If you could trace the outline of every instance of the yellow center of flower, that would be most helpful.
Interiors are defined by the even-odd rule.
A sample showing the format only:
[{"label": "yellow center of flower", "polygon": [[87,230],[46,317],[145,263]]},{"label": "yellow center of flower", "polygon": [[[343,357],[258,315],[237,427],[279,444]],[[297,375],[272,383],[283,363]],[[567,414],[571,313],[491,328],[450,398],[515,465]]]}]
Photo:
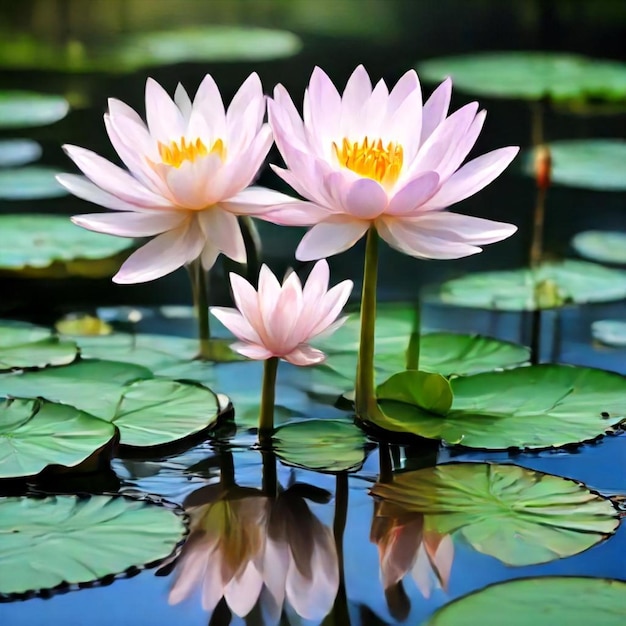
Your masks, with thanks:
[{"label": "yellow center of flower", "polygon": [[351,142],[345,137],[340,147],[335,141],[332,145],[339,162],[345,167],[364,177],[370,178],[379,182],[384,185],[392,185],[398,179],[403,163],[403,147],[391,141],[385,147],[381,139],[371,140],[366,137],[362,142]]},{"label": "yellow center of flower", "polygon": [[183,137],[178,142],[172,141],[169,145],[159,142],[158,147],[161,159],[164,164],[178,168],[186,161],[194,162],[197,159],[215,153],[219,156],[222,161],[225,159],[226,151],[223,141],[220,139],[216,140],[209,151],[200,138],[193,142],[189,142]]}]

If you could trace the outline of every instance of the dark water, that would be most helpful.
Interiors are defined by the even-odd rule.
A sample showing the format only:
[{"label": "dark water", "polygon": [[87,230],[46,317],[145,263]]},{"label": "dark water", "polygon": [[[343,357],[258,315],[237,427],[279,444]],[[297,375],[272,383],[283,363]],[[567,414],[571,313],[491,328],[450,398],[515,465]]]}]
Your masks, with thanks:
[{"label": "dark water", "polygon": [[[432,56],[487,49],[511,48],[558,49],[614,57],[622,55],[620,22],[611,15],[610,2],[584,2],[574,15],[565,2],[409,1],[319,2],[320,10],[309,15],[303,2],[296,11],[285,2],[234,2],[230,14],[224,2],[191,11],[189,3],[147,1],[130,3],[129,15],[152,28],[195,21],[241,22],[292,28],[303,37],[304,50],[292,59],[253,64],[185,64],[117,77],[102,75],[70,76],[40,72],[0,72],[0,87],[82,92],[89,104],[52,127],[22,132],[44,144],[44,163],[70,169],[58,146],[68,141],[112,157],[101,120],[107,96],[115,96],[142,110],[144,78],[152,74],[170,91],[179,80],[193,90],[207,71],[213,73],[227,99],[252,69],[259,71],[267,92],[275,82],[283,82],[299,101],[313,66],[319,64],[341,85],[357,63],[363,62],[374,77],[394,81],[418,60]],[[509,567],[492,557],[478,553],[462,541],[455,541],[454,558],[447,588],[434,590],[426,599],[409,575],[404,578],[404,592],[389,601],[380,584],[378,551],[370,536],[375,501],[367,492],[380,473],[379,450],[373,448],[361,470],[348,476],[348,503],[343,545],[345,594],[339,593],[333,624],[356,624],[421,623],[433,610],[455,598],[497,581],[536,575],[585,575],[626,580],[626,531],[622,525],[613,537],[578,555],[539,566]],[[0,605],[0,623],[4,626],[69,625],[149,625],[243,623],[220,605],[212,617],[202,607],[198,591],[179,604],[167,602],[175,577],[149,570],[110,585]],[[519,224],[521,233],[469,260],[422,263],[386,249],[382,252],[379,297],[384,300],[414,299],[420,287],[470,270],[517,266],[525,262],[533,194],[532,183],[508,172],[487,190],[463,204],[463,212]],[[259,489],[262,485],[262,454],[250,448],[255,434],[242,430],[225,446],[206,442],[173,458],[113,462],[122,492],[144,491],[181,503],[200,488],[218,483],[224,467],[233,461],[237,484]],[[113,286],[108,280],[55,282],[0,279],[0,289],[11,296],[0,306],[3,316],[51,322],[67,311],[92,309],[105,304],[155,305],[188,302],[187,278],[182,271],[151,285]],[[606,496],[626,493],[626,435],[617,435],[571,450],[521,454],[470,452],[441,447],[435,461],[485,461],[511,463],[580,481]],[[626,317],[624,302],[545,313],[542,360],[593,366],[626,374],[626,351],[595,346],[589,333],[592,320]],[[604,194],[557,189],[550,193],[545,248],[554,253],[566,252],[572,234],[587,228],[624,227],[624,194]],[[528,341],[528,321],[521,316],[426,306],[423,318],[425,328],[478,332],[513,341]],[[529,141],[529,115],[523,104],[486,101],[490,116],[478,152],[509,144],[526,145]],[[277,465],[278,478],[283,487],[303,482],[328,491],[328,503],[306,501],[311,512],[329,529],[345,504],[344,478]],[[550,112],[546,130],[550,137],[623,136],[624,116],[598,119],[568,118]],[[266,261],[279,273],[291,263],[302,231],[262,225]],[[70,197],[57,200],[0,204],[0,211],[80,213],[86,205]],[[359,246],[331,261],[334,282],[349,276],[359,283],[363,249]],[[41,3],[27,2],[17,7],[0,6],[0,21],[25,28]],[[391,450],[395,470],[414,469],[424,461],[424,450],[394,445]],[[327,404],[318,404],[303,394],[296,399],[303,415],[338,418],[347,414]],[[281,366],[277,403],[288,393],[292,403],[299,371]],[[193,335],[189,322],[147,322],[141,330]],[[228,293],[218,266],[212,278],[213,302],[228,302]],[[261,366],[247,363],[245,386],[260,390]],[[241,370],[232,369],[222,390],[236,399]],[[286,606],[282,624],[309,623]],[[73,28],[96,29],[88,18],[73,17]],[[279,180],[264,171],[259,183],[279,189]],[[78,13],[76,3],[56,2],[58,12]],[[254,610],[245,623],[264,623],[259,609]],[[457,107],[471,98],[457,92],[454,103]],[[150,17],[150,9],[157,5],[157,17]],[[606,4],[608,18],[597,7]]]}]

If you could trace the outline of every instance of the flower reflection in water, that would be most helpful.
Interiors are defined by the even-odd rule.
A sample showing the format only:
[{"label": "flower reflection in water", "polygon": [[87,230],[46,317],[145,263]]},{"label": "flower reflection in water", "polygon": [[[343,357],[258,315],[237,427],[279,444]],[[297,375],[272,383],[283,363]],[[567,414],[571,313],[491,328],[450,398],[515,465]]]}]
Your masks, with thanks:
[{"label": "flower reflection in water", "polygon": [[175,605],[200,590],[202,607],[211,613],[223,598],[230,611],[241,617],[248,615],[257,604],[267,623],[276,623],[280,617],[286,600],[300,617],[319,621],[331,610],[339,584],[338,559],[332,532],[311,511],[305,497],[318,497],[320,490],[296,482],[283,489],[275,483],[274,457],[264,452],[264,490],[242,488],[223,476],[221,484],[204,487],[194,492],[186,499],[184,506],[191,519],[191,533],[175,566],[174,581],[169,594],[169,602]]}]

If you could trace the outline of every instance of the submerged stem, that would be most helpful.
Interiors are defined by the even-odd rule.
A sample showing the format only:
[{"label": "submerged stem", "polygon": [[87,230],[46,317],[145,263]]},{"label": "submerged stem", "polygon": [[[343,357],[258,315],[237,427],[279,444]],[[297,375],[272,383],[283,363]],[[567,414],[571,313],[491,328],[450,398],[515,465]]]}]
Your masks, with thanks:
[{"label": "submerged stem", "polygon": [[208,292],[207,277],[199,257],[188,265],[188,270],[190,275],[194,305],[198,326],[199,348],[198,358],[206,360],[211,359],[209,314],[208,305]]},{"label": "submerged stem", "polygon": [[545,202],[547,189],[542,187],[537,187],[536,202],[534,211],[533,230],[530,254],[530,268],[537,268],[541,263],[543,255],[543,238],[545,215]]},{"label": "submerged stem", "polygon": [[260,410],[259,417],[259,442],[262,448],[270,447],[273,428],[273,424],[275,397],[275,386],[279,359],[276,357],[268,358],[264,363],[264,369]]},{"label": "submerged stem", "polygon": [[375,393],[374,360],[375,338],[376,296],[378,261],[378,235],[375,227],[370,227],[367,234],[365,256],[360,319],[360,338],[356,376],[355,395],[356,415],[362,419],[370,419],[379,414]]}]

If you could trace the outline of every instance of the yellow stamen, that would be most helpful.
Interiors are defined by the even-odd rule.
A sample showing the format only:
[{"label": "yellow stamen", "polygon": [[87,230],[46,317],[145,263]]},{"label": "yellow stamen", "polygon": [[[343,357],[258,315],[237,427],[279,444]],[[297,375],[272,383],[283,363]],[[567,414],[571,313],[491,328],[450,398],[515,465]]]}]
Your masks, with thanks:
[{"label": "yellow stamen", "polygon": [[215,153],[219,156],[222,161],[226,158],[226,150],[222,139],[217,139],[209,151],[200,138],[193,142],[189,142],[183,137],[179,142],[173,141],[168,145],[158,142],[158,148],[161,159],[164,164],[179,168],[183,162],[188,161],[194,162],[197,159]]},{"label": "yellow stamen", "polygon": [[370,140],[366,137],[361,143],[351,142],[345,137],[340,146],[333,141],[333,149],[341,165],[353,171],[362,176],[373,179],[386,186],[395,183],[399,176],[403,162],[403,147],[391,141],[385,147],[381,139],[375,140]]}]

